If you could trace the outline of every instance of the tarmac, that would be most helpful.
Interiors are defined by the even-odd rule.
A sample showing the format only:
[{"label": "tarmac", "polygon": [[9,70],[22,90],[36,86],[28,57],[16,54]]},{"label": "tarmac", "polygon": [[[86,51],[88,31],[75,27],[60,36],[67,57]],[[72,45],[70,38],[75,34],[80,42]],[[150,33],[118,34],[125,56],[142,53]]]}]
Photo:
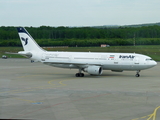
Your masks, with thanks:
[{"label": "tarmac", "polygon": [[32,63],[27,59],[0,59],[0,119],[10,119],[53,120],[160,120],[160,62],[153,68],[145,70],[140,72],[141,77],[135,77],[136,71],[126,71],[119,73],[120,72],[103,71],[103,74],[100,76],[91,76],[85,72],[85,77],[75,77],[75,73],[79,71],[74,69],[69,69],[57,68],[45,65],[41,63]]}]

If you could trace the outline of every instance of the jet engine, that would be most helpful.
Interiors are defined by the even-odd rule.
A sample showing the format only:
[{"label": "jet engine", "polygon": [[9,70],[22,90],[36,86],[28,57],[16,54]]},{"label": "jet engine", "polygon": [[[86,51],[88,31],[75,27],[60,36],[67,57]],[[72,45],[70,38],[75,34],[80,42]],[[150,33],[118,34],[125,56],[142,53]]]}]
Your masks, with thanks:
[{"label": "jet engine", "polygon": [[83,70],[85,71],[83,72],[86,72],[92,75],[101,75],[103,70],[101,66],[89,66]]}]

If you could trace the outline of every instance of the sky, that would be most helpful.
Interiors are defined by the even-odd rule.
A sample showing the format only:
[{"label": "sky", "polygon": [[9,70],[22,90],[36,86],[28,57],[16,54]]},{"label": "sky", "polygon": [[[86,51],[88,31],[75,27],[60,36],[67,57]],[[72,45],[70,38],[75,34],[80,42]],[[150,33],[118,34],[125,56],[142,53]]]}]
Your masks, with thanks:
[{"label": "sky", "polygon": [[52,27],[65,26],[72,27],[77,26],[81,27],[86,26],[92,26],[115,25],[130,25],[134,24],[155,23],[160,22],[160,0],[0,0],[0,26],[20,26],[27,27],[25,26],[31,27],[29,26],[37,27],[45,25],[46,26],[54,26]]}]

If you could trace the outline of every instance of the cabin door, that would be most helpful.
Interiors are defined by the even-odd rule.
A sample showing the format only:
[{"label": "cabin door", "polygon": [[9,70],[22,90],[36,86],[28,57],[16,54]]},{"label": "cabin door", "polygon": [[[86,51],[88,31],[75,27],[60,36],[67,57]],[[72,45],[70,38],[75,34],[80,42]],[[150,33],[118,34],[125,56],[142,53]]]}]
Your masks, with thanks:
[{"label": "cabin door", "polygon": [[139,65],[139,59],[136,55],[134,64]]}]

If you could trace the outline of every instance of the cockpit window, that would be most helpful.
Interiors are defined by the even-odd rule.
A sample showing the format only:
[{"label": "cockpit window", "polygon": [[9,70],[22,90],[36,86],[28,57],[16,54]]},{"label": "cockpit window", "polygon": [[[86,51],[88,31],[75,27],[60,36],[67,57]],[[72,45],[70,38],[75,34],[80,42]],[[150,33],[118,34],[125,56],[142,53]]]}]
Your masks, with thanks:
[{"label": "cockpit window", "polygon": [[145,60],[147,61],[152,61],[154,60],[149,58],[147,59]]}]

